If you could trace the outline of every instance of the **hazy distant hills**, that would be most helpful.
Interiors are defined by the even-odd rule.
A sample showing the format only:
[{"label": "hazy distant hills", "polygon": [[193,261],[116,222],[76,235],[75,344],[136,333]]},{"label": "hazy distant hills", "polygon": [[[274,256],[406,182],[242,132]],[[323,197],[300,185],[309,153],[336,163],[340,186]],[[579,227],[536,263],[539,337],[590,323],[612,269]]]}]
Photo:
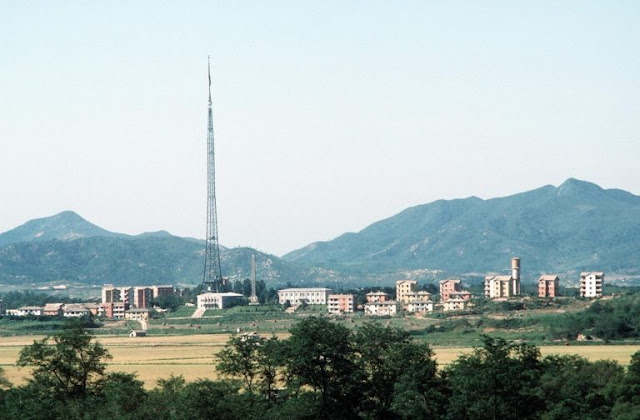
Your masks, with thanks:
[{"label": "hazy distant hills", "polygon": [[340,270],[345,269],[380,273],[419,269],[437,269],[455,273],[498,271],[509,268],[509,259],[513,256],[521,256],[524,273],[556,272],[563,273],[579,270],[636,271],[640,268],[640,197],[624,191],[615,189],[605,190],[594,184],[570,178],[558,187],[548,186],[507,197],[485,200],[475,197],[447,201],[441,200],[407,209],[396,215],[373,224],[357,233],[347,233],[331,241],[314,243],[284,256],[286,260]]},{"label": "hazy distant hills", "polygon": [[[145,233],[133,236],[109,232],[94,225],[73,212],[68,211],[49,217],[30,221],[19,227],[0,235],[0,284],[26,284],[56,282],[93,284],[100,285],[105,283],[122,284],[197,284],[202,280],[204,242],[189,238],[176,237],[165,231]],[[228,249],[221,247],[221,261],[224,275],[234,279],[243,279],[249,276],[251,253],[255,253],[258,265],[259,278],[271,283],[305,277],[303,273],[299,273],[289,267],[296,264],[285,263],[276,257],[246,248]]]},{"label": "hazy distant hills", "polygon": [[94,236],[107,237],[125,237],[125,235],[110,232],[99,227],[87,221],[72,211],[66,211],[51,217],[36,219],[30,221],[10,231],[0,234],[0,247],[7,244],[31,241],[35,241],[42,242],[54,239],[63,240],[70,240]]},{"label": "hazy distant hills", "polygon": [[[385,285],[402,278],[431,279],[450,275],[481,274],[488,272],[508,272],[510,257],[522,257],[523,281],[533,280],[540,273],[574,273],[581,270],[603,270],[610,274],[640,274],[640,197],[621,190],[605,190],[592,183],[570,179],[558,187],[548,186],[507,197],[485,200],[475,197],[453,200],[441,200],[407,209],[396,215],[373,224],[357,233],[347,233],[331,241],[314,243],[279,258],[247,248],[221,249],[223,274],[234,280],[248,278],[250,270],[250,254],[256,253],[259,278],[276,287],[290,283],[297,285],[353,286],[366,284]],[[204,242],[189,238],[180,238],[163,231],[133,236],[109,232],[85,220],[74,212],[64,212],[54,216],[30,221],[10,231],[0,234],[0,284],[31,284],[55,282],[94,284],[198,284],[202,277]]]}]

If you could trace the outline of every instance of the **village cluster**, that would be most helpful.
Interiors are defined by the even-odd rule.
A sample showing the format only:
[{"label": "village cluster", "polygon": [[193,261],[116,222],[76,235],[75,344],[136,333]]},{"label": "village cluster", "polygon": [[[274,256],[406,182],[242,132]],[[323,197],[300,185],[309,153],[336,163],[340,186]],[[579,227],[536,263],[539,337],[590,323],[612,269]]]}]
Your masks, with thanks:
[{"label": "village cluster", "polygon": [[[469,291],[463,290],[461,279],[446,279],[439,282],[439,302],[436,303],[429,292],[418,290],[418,282],[414,280],[401,280],[396,282],[395,297],[383,291],[370,292],[366,294],[366,303],[358,307],[355,303],[355,294],[334,294],[330,288],[289,288],[278,290],[279,304],[295,308],[301,305],[326,305],[330,314],[346,314],[361,310],[367,315],[376,316],[393,316],[401,313],[423,313],[437,310],[450,311],[465,311],[471,303],[472,295]],[[72,318],[77,318],[87,315],[103,317],[107,319],[144,320],[148,319],[152,301],[160,297],[176,294],[173,286],[154,286],[116,287],[112,285],[105,285],[102,289],[101,303],[48,303],[44,307],[30,306],[6,310],[7,315],[18,316],[62,316]],[[511,261],[511,275],[487,275],[484,281],[484,297],[496,300],[502,300],[520,296],[520,258],[514,257]],[[207,292],[198,294],[195,317],[200,317],[208,309],[225,309],[236,304],[246,297],[241,294],[230,292]],[[580,276],[580,296],[590,298],[602,297],[604,283],[604,272],[582,272]],[[559,277],[555,275],[541,275],[538,281],[539,298],[549,298],[559,296]],[[2,301],[0,299],[0,314],[5,312]]]},{"label": "village cluster", "polygon": [[[440,309],[444,311],[465,311],[473,298],[471,293],[462,289],[461,280],[455,279],[440,280],[439,287],[440,301],[436,303],[429,292],[418,290],[418,283],[414,280],[401,280],[396,282],[395,300],[390,294],[381,291],[366,293],[366,304],[359,308],[354,307],[355,296],[351,294],[333,294],[330,288],[291,288],[278,290],[279,303],[295,306],[303,304],[314,304],[327,305],[328,312],[334,314],[352,313],[358,309],[362,309],[365,315],[380,316],[392,316],[399,314],[401,310],[405,313],[425,313]],[[484,297],[496,300],[502,300],[520,296],[520,258],[514,257],[511,261],[511,275],[487,275],[484,280]],[[601,297],[604,283],[604,272],[582,272],[580,276],[580,296],[590,298]],[[559,296],[559,277],[555,275],[541,275],[538,281],[538,296],[542,298],[551,298]]]},{"label": "village cluster", "polygon": [[[116,287],[112,285],[105,285],[102,289],[102,296],[101,303],[49,303],[42,307],[38,306],[25,306],[15,309],[6,309],[6,315],[19,316],[62,316],[68,318],[78,318],[89,315],[103,317],[109,319],[122,319],[139,321],[148,319],[152,301],[160,297],[175,294],[174,287],[169,285],[155,286]],[[2,302],[0,300],[0,313],[3,313]]]}]

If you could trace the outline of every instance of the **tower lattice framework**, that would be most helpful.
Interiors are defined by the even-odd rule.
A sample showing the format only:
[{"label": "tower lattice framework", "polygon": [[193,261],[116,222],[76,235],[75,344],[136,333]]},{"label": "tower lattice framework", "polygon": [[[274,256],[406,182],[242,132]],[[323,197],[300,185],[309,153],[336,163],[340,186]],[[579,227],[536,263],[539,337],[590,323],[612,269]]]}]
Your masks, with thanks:
[{"label": "tower lattice framework", "polygon": [[211,81],[210,58],[208,64],[209,91],[208,102],[208,123],[207,146],[207,218],[205,259],[203,281],[202,283],[205,290],[219,292],[223,285],[223,280],[221,270],[217,217],[215,178],[215,158],[214,143],[213,120],[211,90]]}]

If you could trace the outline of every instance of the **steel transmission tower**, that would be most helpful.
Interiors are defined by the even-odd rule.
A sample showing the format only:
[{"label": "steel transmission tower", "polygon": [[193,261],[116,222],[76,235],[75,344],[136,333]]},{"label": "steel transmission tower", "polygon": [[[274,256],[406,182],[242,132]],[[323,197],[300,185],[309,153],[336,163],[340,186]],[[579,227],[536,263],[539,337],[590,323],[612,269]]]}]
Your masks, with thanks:
[{"label": "steel transmission tower", "polygon": [[215,158],[212,107],[211,90],[210,60],[209,58],[208,67],[209,86],[208,109],[207,159],[207,224],[205,258],[203,284],[204,290],[219,292],[223,284],[221,269],[217,219],[216,197],[215,188]]}]

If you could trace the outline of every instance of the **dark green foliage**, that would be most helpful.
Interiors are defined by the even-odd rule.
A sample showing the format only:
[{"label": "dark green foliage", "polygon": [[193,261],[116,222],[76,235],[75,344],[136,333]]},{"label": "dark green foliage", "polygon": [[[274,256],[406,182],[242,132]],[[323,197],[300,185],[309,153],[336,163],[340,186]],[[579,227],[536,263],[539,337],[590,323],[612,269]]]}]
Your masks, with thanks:
[{"label": "dark green foliage", "polygon": [[580,334],[591,337],[607,340],[618,340],[628,338],[640,338],[640,294],[621,296],[615,299],[594,301],[588,308],[578,313],[566,315],[553,324],[550,329],[553,336],[557,338],[574,339]]},{"label": "dark green foliage", "polygon": [[491,419],[513,419],[534,418],[537,412],[541,411],[544,403],[535,394],[542,372],[540,354],[537,348],[523,344],[519,345],[510,344],[500,338],[496,339],[485,336],[483,346],[474,350],[471,354],[462,356],[447,368],[446,374],[452,394],[448,411],[450,418]]},{"label": "dark green foliage", "polygon": [[173,294],[174,295],[167,295],[161,296],[151,301],[152,306],[159,306],[160,308],[167,309],[172,312],[175,312],[178,308],[184,304],[183,298],[177,295]]},{"label": "dark green foliage", "polygon": [[70,322],[64,330],[53,336],[53,345],[48,345],[48,338],[37,341],[21,350],[17,365],[22,367],[33,366],[34,370],[30,382],[61,400],[66,400],[85,397],[96,392],[102,383],[106,367],[106,360],[111,358],[107,350],[97,342],[92,341],[92,336],[85,331],[80,323]]},{"label": "dark green foliage", "polygon": [[316,317],[308,317],[295,325],[290,329],[291,335],[283,347],[284,363],[284,376],[288,387],[301,391],[308,387],[317,395],[323,414],[331,417],[344,418],[355,417],[359,394],[358,386],[360,382],[361,372],[356,365],[354,348],[352,343],[350,330],[343,326],[331,322],[324,318]]},{"label": "dark green foliage", "polygon": [[307,317],[294,326],[288,339],[263,339],[252,336],[234,336],[218,357],[218,370],[231,378],[215,381],[201,379],[188,384],[180,375],[159,380],[154,390],[146,391],[135,375],[117,372],[104,373],[104,361],[109,355],[77,324],[55,335],[51,346],[40,340],[22,351],[19,365],[35,365],[33,376],[25,386],[12,387],[4,380],[0,368],[0,419],[149,419],[158,420],[203,418],[212,419],[427,419],[637,419],[640,412],[640,352],[635,353],[626,371],[616,363],[607,360],[592,362],[576,356],[541,356],[536,347],[483,336],[483,345],[439,371],[427,343],[414,341],[406,331],[368,323],[353,332],[324,318]]}]

